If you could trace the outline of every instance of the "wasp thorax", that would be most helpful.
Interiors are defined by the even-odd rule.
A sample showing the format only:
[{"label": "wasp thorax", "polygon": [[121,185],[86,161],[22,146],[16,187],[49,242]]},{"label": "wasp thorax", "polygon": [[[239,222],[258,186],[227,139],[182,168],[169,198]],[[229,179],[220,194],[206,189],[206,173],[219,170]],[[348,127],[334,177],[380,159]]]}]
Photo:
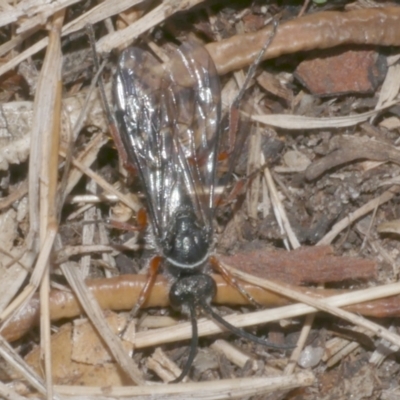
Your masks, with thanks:
[{"label": "wasp thorax", "polygon": [[177,212],[172,220],[172,224],[169,229],[163,244],[164,255],[169,263],[174,267],[191,269],[201,266],[206,260],[210,249],[209,234],[207,230],[197,224],[195,213],[191,210],[186,208]]}]

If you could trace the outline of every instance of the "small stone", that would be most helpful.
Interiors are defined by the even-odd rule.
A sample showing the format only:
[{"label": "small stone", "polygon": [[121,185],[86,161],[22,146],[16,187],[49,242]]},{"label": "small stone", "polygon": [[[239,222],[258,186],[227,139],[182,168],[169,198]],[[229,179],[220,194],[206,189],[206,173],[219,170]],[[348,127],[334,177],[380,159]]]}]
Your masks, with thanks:
[{"label": "small stone", "polygon": [[302,61],[298,66],[295,72],[295,76],[312,94],[320,96],[334,96],[352,93],[374,93],[377,87],[383,79],[386,73],[387,66],[385,57],[379,55],[376,51],[368,50],[357,50],[341,51],[334,54],[331,49],[323,53],[325,55]]}]

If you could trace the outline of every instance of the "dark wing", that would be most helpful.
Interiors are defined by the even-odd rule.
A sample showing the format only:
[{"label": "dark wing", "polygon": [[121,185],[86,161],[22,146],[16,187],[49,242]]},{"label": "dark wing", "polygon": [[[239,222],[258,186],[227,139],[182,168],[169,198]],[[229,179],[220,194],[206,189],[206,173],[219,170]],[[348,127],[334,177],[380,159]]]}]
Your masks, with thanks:
[{"label": "dark wing", "polygon": [[187,44],[179,48],[176,55],[166,67],[161,66],[152,55],[138,48],[130,48],[124,51],[120,58],[114,84],[114,91],[116,114],[122,141],[126,150],[128,159],[137,169],[146,193],[148,208],[156,236],[161,239],[170,225],[174,213],[183,206],[188,207],[193,211],[199,224],[211,230],[212,226],[216,161],[218,149],[220,109],[220,94],[219,79],[214,65],[205,48]]}]

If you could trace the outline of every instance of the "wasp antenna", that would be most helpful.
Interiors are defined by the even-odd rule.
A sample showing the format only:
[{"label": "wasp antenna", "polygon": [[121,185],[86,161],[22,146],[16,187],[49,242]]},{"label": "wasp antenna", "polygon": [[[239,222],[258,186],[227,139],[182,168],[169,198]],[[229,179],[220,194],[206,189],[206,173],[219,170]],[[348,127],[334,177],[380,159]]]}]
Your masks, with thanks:
[{"label": "wasp antenna", "polygon": [[103,61],[102,65],[100,65],[99,59],[96,48],[96,42],[93,28],[93,24],[86,24],[85,29],[88,36],[93,56],[93,60],[96,71],[96,78],[98,78],[100,95],[107,118],[110,123],[114,124],[114,119],[113,119],[109,104],[106,97],[103,78],[101,73],[104,68],[106,64],[106,60]]},{"label": "wasp antenna", "polygon": [[260,344],[267,347],[277,349],[292,349],[297,346],[285,345],[281,345],[275,344],[251,334],[244,330],[236,327],[225,320],[222,317],[212,310],[211,306],[204,301],[200,301],[199,304],[207,314],[217,322],[238,336],[251,341],[255,343]]},{"label": "wasp antenna", "polygon": [[198,337],[198,330],[196,316],[196,306],[200,304],[200,299],[202,299],[206,302],[210,301],[215,296],[216,290],[216,285],[214,280],[209,275],[201,274],[196,274],[184,277],[180,279],[172,285],[169,295],[170,303],[174,308],[183,310],[186,314],[189,313],[192,327],[192,336],[190,346],[190,352],[188,358],[181,374],[179,377],[170,383],[175,383],[179,382],[187,375],[192,364],[197,351]]},{"label": "wasp antenna", "polygon": [[272,21],[273,27],[270,35],[264,44],[262,48],[258,54],[256,58],[250,67],[246,75],[245,80],[238,94],[234,100],[232,105],[238,109],[240,103],[249,84],[251,79],[254,77],[257,68],[261,62],[263,58],[264,54],[272,42],[275,36],[277,29],[278,25],[278,21],[274,18]]},{"label": "wasp antenna", "polygon": [[196,316],[194,303],[190,301],[187,305],[189,309],[192,329],[192,335],[190,345],[190,351],[184,367],[180,375],[174,380],[168,383],[178,383],[182,381],[188,374],[194,360],[195,356],[197,352],[198,340],[198,330]]}]

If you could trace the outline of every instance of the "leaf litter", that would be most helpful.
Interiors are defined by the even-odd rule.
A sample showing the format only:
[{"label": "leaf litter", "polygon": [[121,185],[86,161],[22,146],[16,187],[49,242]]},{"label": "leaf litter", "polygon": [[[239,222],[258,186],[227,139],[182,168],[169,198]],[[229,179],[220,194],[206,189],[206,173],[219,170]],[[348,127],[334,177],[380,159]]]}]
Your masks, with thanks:
[{"label": "leaf litter", "polygon": [[[369,8],[363,3],[309,5],[304,17],[296,18],[301,8],[254,2],[223,4],[167,1],[151,6],[144,2],[104,2],[98,5],[78,2],[57,2],[52,5],[23,2],[12,5],[4,2],[0,22],[6,42],[0,47],[2,104],[0,112],[1,226],[2,277],[0,306],[3,336],[0,351],[3,360],[0,394],[15,398],[34,395],[50,398],[94,398],[100,394],[105,398],[162,395],[169,398],[225,398],[229,396],[263,398],[394,398],[398,389],[399,364],[396,356],[400,343],[396,318],[400,313],[397,196],[399,111],[398,54],[400,8],[384,3]],[[129,339],[135,348],[132,359],[115,334],[107,325],[101,308],[115,311],[107,318],[120,321],[132,306],[144,280],[135,274],[145,265],[151,243],[137,231],[118,231],[105,224],[119,200],[136,213],[144,202],[133,175],[119,168],[117,153],[107,137],[108,126],[96,88],[88,95],[91,62],[85,33],[80,31],[87,23],[95,24],[99,52],[119,48],[136,41],[167,58],[178,41],[196,40],[205,45],[216,63],[223,85],[237,91],[237,78],[229,73],[249,66],[262,46],[272,17],[280,19],[276,39],[266,53],[267,62],[260,65],[246,101],[254,101],[246,118],[254,123],[249,140],[234,169],[237,179],[264,168],[217,213],[218,246],[225,264],[235,267],[249,292],[257,299],[258,285],[266,288],[260,299],[272,310],[256,311],[218,277],[217,310],[238,327],[277,321],[250,329],[277,342],[298,343],[294,351],[281,355],[223,333],[215,323],[199,318],[201,345],[189,382],[179,385],[141,385],[145,382],[169,381],[178,375],[190,335],[190,324],[174,322],[178,316],[168,308],[168,281],[161,276]],[[369,45],[387,61],[388,69],[374,93],[337,92],[333,89],[322,97],[310,93],[295,77],[294,71],[309,50],[318,59],[318,51],[345,44],[354,50]],[[84,310],[102,336],[76,345],[78,320]],[[30,57],[39,75],[12,69]],[[61,71],[61,60],[69,57],[68,70]],[[112,58],[103,75],[109,79],[112,69]],[[93,223],[95,229],[89,234],[85,225]],[[90,294],[82,282],[89,277]],[[45,354],[45,366],[39,363],[40,354]],[[118,276],[121,270],[130,272],[129,277]],[[88,60],[82,63],[82,51],[87,53]],[[144,322],[154,317],[151,329]],[[276,285],[263,280],[278,279]],[[88,110],[80,116],[85,103]]]}]

